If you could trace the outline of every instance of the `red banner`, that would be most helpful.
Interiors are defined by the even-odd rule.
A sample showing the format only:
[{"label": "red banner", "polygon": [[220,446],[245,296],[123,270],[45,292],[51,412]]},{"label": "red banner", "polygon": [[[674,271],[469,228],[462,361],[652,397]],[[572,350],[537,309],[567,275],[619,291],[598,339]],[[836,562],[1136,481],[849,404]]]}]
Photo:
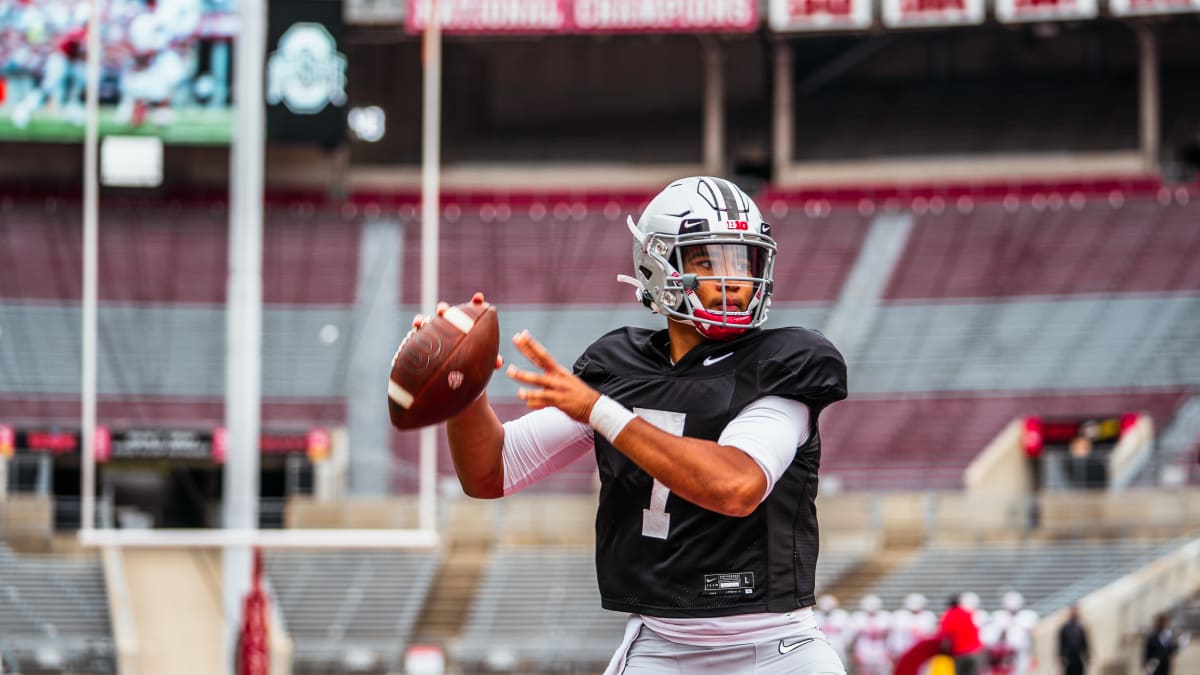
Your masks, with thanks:
[{"label": "red banner", "polygon": [[320,428],[309,429],[306,435],[307,454],[310,460],[314,462],[319,462],[328,459],[330,453],[331,443],[331,437],[327,430]]},{"label": "red banner", "polygon": [[110,430],[106,427],[102,426],[98,426],[95,431],[94,438],[94,459],[98,462],[106,462],[112,457],[112,436]]},{"label": "red banner", "polygon": [[228,447],[228,434],[225,427],[216,427],[212,433],[211,450],[211,455],[212,461],[219,464],[223,464],[226,458]]},{"label": "red banner", "polygon": [[17,448],[24,448],[31,452],[43,452],[55,455],[74,454],[79,450],[81,444],[77,433],[73,432],[54,430],[29,430],[17,433],[18,439]]},{"label": "red banner", "polygon": [[268,598],[262,587],[262,552],[255,549],[251,587],[243,599],[243,613],[240,637],[240,651],[237,671],[238,675],[268,675],[270,671],[269,656],[269,631],[267,615],[268,605]]},{"label": "red banner", "polygon": [[778,32],[821,30],[848,30],[869,28],[872,23],[872,0],[771,0],[769,7],[769,21],[771,29]]},{"label": "red banner", "polygon": [[662,0],[658,2],[645,2],[641,0],[574,0],[572,4],[575,30],[583,32],[641,31],[666,32],[753,31],[758,22],[757,0]]},{"label": "red banner", "polygon": [[985,16],[984,0],[883,0],[882,7],[883,23],[889,27],[915,27],[983,24]]},{"label": "red banner", "polygon": [[1076,19],[1089,19],[1097,16],[1097,0],[997,0],[995,7],[997,21],[1005,22],[1017,22]]},{"label": "red banner", "polygon": [[[437,0],[442,31],[452,34],[506,34],[655,32],[662,33],[734,32],[752,32],[758,25],[757,0],[662,0],[655,2],[640,0]],[[422,32],[428,20],[432,0],[408,0],[407,29],[411,32]]]}]

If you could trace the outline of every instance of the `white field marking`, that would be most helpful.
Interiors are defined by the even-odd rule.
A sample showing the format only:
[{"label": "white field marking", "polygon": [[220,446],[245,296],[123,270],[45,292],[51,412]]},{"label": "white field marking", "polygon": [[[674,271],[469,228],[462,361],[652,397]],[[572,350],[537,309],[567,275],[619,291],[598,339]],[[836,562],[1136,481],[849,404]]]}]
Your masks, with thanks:
[{"label": "white field marking", "polygon": [[462,310],[453,306],[445,310],[442,316],[465,335],[470,331],[474,324],[474,320]]},{"label": "white field marking", "polygon": [[391,400],[403,408],[408,409],[412,404],[414,397],[413,395],[390,379],[389,378],[388,389],[388,395]]}]

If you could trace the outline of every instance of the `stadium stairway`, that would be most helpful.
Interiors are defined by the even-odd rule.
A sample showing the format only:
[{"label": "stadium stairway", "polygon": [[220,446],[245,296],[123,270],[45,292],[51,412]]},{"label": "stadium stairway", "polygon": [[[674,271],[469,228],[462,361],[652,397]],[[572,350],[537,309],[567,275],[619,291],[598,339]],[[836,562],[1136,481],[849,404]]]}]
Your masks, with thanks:
[{"label": "stadium stairway", "polygon": [[451,544],[433,582],[428,598],[414,628],[412,644],[423,645],[434,645],[446,650],[447,644],[461,634],[470,606],[489,556],[489,549],[485,542],[458,541]]},{"label": "stadium stairway", "polygon": [[125,577],[128,581],[133,618],[138,632],[139,647],[133,672],[167,675],[173,673],[217,673],[222,671],[223,645],[219,555],[211,550],[152,549],[129,549],[123,552]]},{"label": "stadium stairway", "polygon": [[1187,481],[1186,472],[1193,470],[1192,464],[1196,457],[1196,450],[1200,443],[1200,394],[1194,394],[1180,407],[1174,418],[1159,436],[1154,454],[1145,464],[1133,484],[1141,486],[1156,485],[1170,482],[1164,475],[1164,470],[1175,469],[1180,473],[1178,481]]},{"label": "stadium stairway", "polygon": [[907,243],[913,220],[909,214],[888,214],[879,215],[874,219],[823,330],[827,337],[841,348],[848,359],[856,358],[872,328],[887,284]]},{"label": "stadium stairway", "polygon": [[829,593],[838,599],[840,607],[850,612],[857,610],[862,596],[871,588],[906,564],[921,550],[916,546],[892,545],[868,557],[855,567],[847,571],[839,578],[830,580],[826,588],[818,589],[818,594]]}]

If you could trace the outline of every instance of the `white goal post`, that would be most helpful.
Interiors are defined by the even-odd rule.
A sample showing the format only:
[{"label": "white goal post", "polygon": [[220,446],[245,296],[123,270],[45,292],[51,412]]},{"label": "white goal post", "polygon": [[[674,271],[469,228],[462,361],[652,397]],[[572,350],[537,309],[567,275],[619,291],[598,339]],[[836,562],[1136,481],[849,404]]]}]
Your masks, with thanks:
[{"label": "white goal post", "polygon": [[[226,411],[230,450],[225,466],[224,529],[124,529],[96,527],[96,390],[97,368],[99,145],[100,14],[106,0],[91,0],[87,42],[83,222],[81,447],[81,523],[78,540],[87,547],[187,547],[220,548],[227,552],[252,548],[299,549],[375,549],[434,548],[441,543],[436,523],[437,460],[435,428],[428,427],[420,431],[418,527],[414,529],[302,529],[266,530],[256,528],[259,467],[255,440],[259,434],[262,299],[261,278],[264,132],[263,69],[265,54],[265,3],[242,2],[239,7],[238,57],[236,61],[235,126],[230,175],[230,275],[227,316]],[[432,313],[438,297],[440,157],[441,33],[434,0],[432,19],[426,23],[424,47],[424,105],[422,199],[421,300],[423,312]]]},{"label": "white goal post", "polygon": [[284,529],[276,530],[254,529],[138,529],[86,528],[80,530],[79,541],[84,546],[107,547],[164,548],[216,548],[239,547],[270,549],[431,549],[440,546],[440,535],[436,530],[416,529]]},{"label": "white goal post", "polygon": [[[235,119],[230,168],[230,210],[229,289],[227,297],[226,420],[230,450],[224,467],[223,528],[208,530],[132,530],[96,528],[96,448],[98,271],[100,19],[106,0],[90,0],[86,56],[82,290],[81,476],[81,524],[78,541],[88,547],[200,547],[221,549],[223,613],[226,621],[223,649],[224,672],[232,675],[243,599],[250,586],[252,548],[431,548],[440,544],[436,528],[436,439],[433,427],[420,431],[419,527],[414,530],[263,530],[257,528],[259,477],[258,445],[261,399],[262,236],[265,110],[263,73],[265,60],[267,2],[239,2],[234,101]],[[441,45],[437,0],[433,0],[433,18],[426,27],[424,69],[424,136],[422,202],[422,310],[431,313],[437,298],[438,210],[440,194],[440,67]]]}]

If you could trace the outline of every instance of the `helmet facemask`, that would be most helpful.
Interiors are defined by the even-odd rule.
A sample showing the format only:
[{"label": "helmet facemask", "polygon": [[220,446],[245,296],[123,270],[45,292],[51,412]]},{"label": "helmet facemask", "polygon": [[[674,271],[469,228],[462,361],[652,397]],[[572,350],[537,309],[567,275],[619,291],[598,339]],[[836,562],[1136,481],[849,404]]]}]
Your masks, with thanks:
[{"label": "helmet facemask", "polygon": [[[769,236],[743,232],[727,234],[697,232],[677,235],[654,234],[635,244],[635,257],[640,274],[645,278],[640,285],[639,298],[655,312],[693,326],[708,339],[729,340],[765,323],[772,289],[771,280],[776,247]],[[661,280],[661,286],[644,282]],[[639,235],[630,219],[631,230]]]}]

